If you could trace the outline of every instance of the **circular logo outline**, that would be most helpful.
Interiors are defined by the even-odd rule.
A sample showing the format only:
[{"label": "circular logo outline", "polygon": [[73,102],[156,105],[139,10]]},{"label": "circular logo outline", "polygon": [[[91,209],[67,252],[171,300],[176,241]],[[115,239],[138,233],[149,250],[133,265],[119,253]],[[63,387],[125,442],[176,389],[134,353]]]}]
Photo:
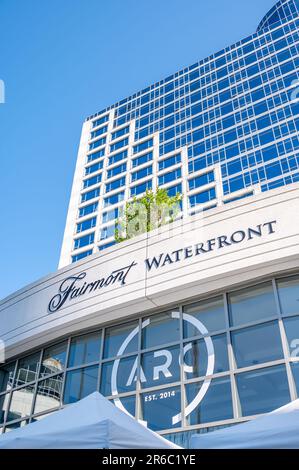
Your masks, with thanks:
[{"label": "circular logo outline", "polygon": [[[185,417],[189,416],[200,403],[206,394],[210,386],[212,380],[209,376],[213,375],[215,364],[215,352],[213,342],[208,331],[201,321],[189,314],[183,313],[183,320],[187,321],[197,328],[198,331],[203,335],[208,355],[208,362],[204,380],[196,396],[185,409]],[[117,373],[121,358],[114,360],[111,377],[111,382],[112,396],[118,395],[117,382]],[[122,356],[127,346],[138,333],[139,331],[139,324],[127,337],[122,344],[117,352],[117,356]],[[126,413],[130,414],[121,402],[120,398],[114,398],[114,402],[117,407]],[[181,412],[172,417],[172,424],[174,425],[178,423],[182,420],[182,414]],[[147,327],[150,323],[150,317],[142,322],[141,329]],[[180,318],[180,312],[172,312],[172,318]],[[189,347],[188,343],[183,350],[183,355],[184,357]],[[187,371],[189,366],[185,366]]]}]

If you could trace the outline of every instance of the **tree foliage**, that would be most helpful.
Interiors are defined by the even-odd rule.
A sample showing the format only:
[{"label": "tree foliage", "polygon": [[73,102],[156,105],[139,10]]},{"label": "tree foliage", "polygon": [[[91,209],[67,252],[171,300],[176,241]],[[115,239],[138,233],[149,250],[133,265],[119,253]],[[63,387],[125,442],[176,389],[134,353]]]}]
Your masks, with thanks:
[{"label": "tree foliage", "polygon": [[117,221],[117,225],[115,231],[115,239],[118,243],[132,238],[143,233],[149,232],[162,226],[173,222],[180,211],[180,202],[183,196],[179,193],[171,197],[168,194],[166,189],[159,188],[156,192],[149,190],[146,191],[145,195],[140,198],[134,197],[133,201],[126,203],[125,207],[121,216]]}]

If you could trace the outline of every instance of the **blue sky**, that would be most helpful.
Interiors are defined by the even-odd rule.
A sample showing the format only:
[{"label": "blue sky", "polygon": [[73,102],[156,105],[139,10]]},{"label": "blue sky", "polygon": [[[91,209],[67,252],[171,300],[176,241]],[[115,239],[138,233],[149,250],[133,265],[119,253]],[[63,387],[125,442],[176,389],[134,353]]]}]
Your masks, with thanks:
[{"label": "blue sky", "polygon": [[1,264],[0,299],[27,284],[57,269],[82,122],[86,117],[156,81],[253,33],[262,17],[275,4],[274,0],[26,0],[0,0],[0,77],[6,84],[6,104],[0,104],[0,154]]}]

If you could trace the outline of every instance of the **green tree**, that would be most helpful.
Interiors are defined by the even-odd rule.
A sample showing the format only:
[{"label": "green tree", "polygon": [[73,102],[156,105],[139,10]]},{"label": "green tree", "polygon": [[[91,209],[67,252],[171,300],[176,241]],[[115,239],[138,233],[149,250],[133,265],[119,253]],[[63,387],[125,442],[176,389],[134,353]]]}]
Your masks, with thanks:
[{"label": "green tree", "polygon": [[180,202],[183,196],[179,193],[172,197],[169,197],[166,189],[159,188],[155,193],[151,190],[147,190],[144,196],[140,198],[134,197],[133,201],[126,203],[123,213],[117,221],[117,225],[115,231],[115,239],[117,243],[133,238],[143,233],[149,232],[162,226],[173,222],[180,211]]}]

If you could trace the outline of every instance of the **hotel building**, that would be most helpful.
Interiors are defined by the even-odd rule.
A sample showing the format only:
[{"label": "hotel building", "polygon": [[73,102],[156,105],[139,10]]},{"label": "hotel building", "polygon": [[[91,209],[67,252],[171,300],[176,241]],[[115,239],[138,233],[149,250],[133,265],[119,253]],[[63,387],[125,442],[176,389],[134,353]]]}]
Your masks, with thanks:
[{"label": "hotel building", "polygon": [[[87,118],[83,127],[58,271],[20,290],[0,302],[0,338],[5,345],[6,360],[0,371],[0,431],[6,432],[36,420],[97,390],[153,429],[187,448],[191,434],[208,432],[251,419],[299,397],[299,7],[299,0],[280,0],[263,18],[254,34]],[[121,208],[129,201],[159,187],[166,188],[169,195],[182,194],[181,210],[176,222],[119,244],[115,243],[114,234]]]}]

